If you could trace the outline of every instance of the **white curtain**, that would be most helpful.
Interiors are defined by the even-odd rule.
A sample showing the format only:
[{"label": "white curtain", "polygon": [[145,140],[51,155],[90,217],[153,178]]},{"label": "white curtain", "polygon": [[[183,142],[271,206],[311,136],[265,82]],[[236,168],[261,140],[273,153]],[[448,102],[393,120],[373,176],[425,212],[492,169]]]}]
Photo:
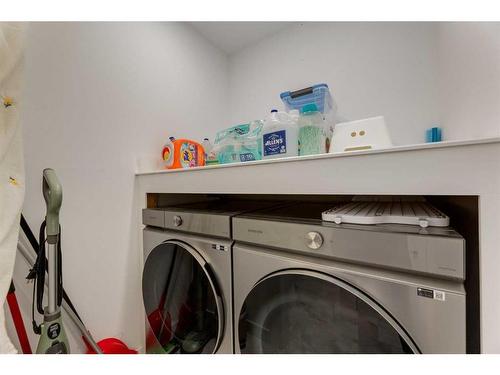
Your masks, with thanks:
[{"label": "white curtain", "polygon": [[25,184],[22,145],[22,137],[19,118],[22,103],[21,99],[23,47],[25,24],[19,23],[8,23],[0,22],[0,353],[13,353],[17,352],[6,333],[4,303],[11,280],[16,252],[19,230],[20,215],[24,198]]}]

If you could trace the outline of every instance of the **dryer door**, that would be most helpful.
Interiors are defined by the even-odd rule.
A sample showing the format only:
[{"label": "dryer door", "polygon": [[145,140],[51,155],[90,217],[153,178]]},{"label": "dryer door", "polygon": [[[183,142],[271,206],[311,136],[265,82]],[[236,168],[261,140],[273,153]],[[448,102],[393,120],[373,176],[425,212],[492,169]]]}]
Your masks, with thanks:
[{"label": "dryer door", "polygon": [[314,271],[296,269],[277,272],[266,277],[256,284],[245,300],[238,323],[239,346],[242,353],[418,353],[417,347],[395,320],[382,308],[362,292],[337,278]]},{"label": "dryer door", "polygon": [[148,255],[144,266],[142,284],[143,298],[146,314],[146,352],[151,353],[215,353],[221,341],[224,327],[223,322],[224,315],[221,296],[214,277],[209,265],[195,249],[185,243],[178,241],[166,241],[153,249]]}]

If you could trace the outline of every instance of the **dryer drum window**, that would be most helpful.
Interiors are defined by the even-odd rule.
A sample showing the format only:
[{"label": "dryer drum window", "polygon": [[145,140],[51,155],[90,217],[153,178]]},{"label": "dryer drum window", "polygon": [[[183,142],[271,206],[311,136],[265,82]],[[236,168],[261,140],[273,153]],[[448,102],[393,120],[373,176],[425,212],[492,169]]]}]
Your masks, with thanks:
[{"label": "dryer drum window", "polygon": [[307,353],[412,353],[418,350],[397,323],[359,291],[335,278],[311,271],[289,270],[269,276],[258,283],[247,296],[240,314],[238,325],[239,346],[242,353],[290,353],[294,354]]},{"label": "dryer drum window", "polygon": [[143,297],[147,319],[147,326],[146,347],[148,353],[212,353],[216,351],[220,339],[222,323],[220,319],[223,314],[214,283],[204,261],[196,251],[183,243],[171,241],[163,243],[152,250],[145,263],[142,283]]}]

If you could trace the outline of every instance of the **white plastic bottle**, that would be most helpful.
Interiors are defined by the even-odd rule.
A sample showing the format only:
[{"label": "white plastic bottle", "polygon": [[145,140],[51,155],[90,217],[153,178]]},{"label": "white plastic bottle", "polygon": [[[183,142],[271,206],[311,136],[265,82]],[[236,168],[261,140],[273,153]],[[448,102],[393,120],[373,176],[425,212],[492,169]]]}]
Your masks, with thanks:
[{"label": "white plastic bottle", "polygon": [[216,153],[214,148],[212,144],[208,138],[204,138],[202,143],[203,149],[204,147],[205,159],[205,165],[213,165],[218,163]]},{"label": "white plastic bottle", "polygon": [[300,117],[300,113],[299,110],[295,109],[293,109],[288,112],[288,113],[292,122],[294,122],[298,127],[298,122]]},{"label": "white plastic bottle", "polygon": [[269,159],[293,156],[298,156],[298,134],[297,123],[290,115],[285,112],[279,112],[276,110],[272,110],[271,113],[265,121],[262,131],[262,159]]},{"label": "white plastic bottle", "polygon": [[204,149],[204,156],[206,162],[208,158],[208,156],[212,148],[212,146],[208,138],[204,138],[201,144],[203,144],[202,145]]}]

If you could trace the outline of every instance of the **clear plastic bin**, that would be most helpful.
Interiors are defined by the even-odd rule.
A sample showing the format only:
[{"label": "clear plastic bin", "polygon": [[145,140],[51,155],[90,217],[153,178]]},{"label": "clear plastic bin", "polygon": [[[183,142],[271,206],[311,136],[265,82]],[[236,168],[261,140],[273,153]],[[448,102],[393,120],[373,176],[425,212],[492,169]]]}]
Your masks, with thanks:
[{"label": "clear plastic bin", "polygon": [[332,97],[327,84],[321,83],[323,84],[317,84],[310,87],[294,91],[287,91],[280,94],[280,98],[284,102],[287,112],[293,109],[300,110],[307,104],[315,104],[319,112],[326,114],[332,113],[335,114],[337,110],[337,106]]}]

